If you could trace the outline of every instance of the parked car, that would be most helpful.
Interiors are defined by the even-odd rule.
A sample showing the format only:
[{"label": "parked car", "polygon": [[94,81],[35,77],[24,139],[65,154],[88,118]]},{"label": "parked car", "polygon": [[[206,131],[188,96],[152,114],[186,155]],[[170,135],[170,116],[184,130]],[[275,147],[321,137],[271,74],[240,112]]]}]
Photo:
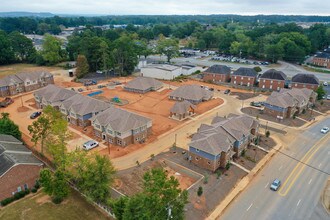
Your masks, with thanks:
[{"label": "parked car", "polygon": [[261,107],[262,106],[261,102],[254,102],[254,101],[249,104],[252,106],[257,107]]},{"label": "parked car", "polygon": [[209,91],[214,91],[214,88],[209,88]]},{"label": "parked car", "polygon": [[13,99],[9,98],[11,97],[6,97],[4,101],[8,104],[6,105],[9,105],[13,103],[14,102]]},{"label": "parked car", "polygon": [[98,84],[97,83],[97,81],[95,80],[88,80],[84,82],[84,86],[89,86]]},{"label": "parked car", "polygon": [[328,86],[328,82],[324,82],[323,85],[324,86]]},{"label": "parked car", "polygon": [[83,92],[84,91],[81,87],[80,89],[79,87],[78,92]]},{"label": "parked car", "polygon": [[120,85],[123,84],[119,81],[114,81],[115,85]]},{"label": "parked car", "polygon": [[37,112],[35,112],[30,115],[30,119],[34,119],[38,117],[43,113],[39,111]]},{"label": "parked car", "polygon": [[270,186],[270,189],[276,191],[280,188],[281,184],[281,181],[279,179],[275,179]]},{"label": "parked car", "polygon": [[226,89],[224,92],[224,94],[229,94],[230,93],[230,89]]},{"label": "parked car", "polygon": [[330,95],[327,95],[327,100],[330,100]]},{"label": "parked car", "polygon": [[321,129],[321,133],[325,134],[329,132],[329,127],[324,127]]},{"label": "parked car", "polygon": [[99,144],[97,141],[93,140],[90,140],[86,142],[83,144],[83,149],[85,150],[89,150],[94,148],[100,145]]},{"label": "parked car", "polygon": [[105,85],[104,85],[98,85],[97,89],[98,88],[100,89],[106,87]]}]

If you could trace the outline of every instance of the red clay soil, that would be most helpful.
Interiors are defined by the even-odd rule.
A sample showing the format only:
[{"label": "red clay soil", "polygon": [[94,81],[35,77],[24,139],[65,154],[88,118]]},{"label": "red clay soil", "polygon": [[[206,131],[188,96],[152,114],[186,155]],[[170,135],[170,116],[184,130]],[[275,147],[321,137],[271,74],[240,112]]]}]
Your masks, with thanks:
[{"label": "red clay soil", "polygon": [[31,110],[27,107],[25,106],[21,106],[17,108],[17,111],[20,112],[26,112]]},{"label": "red clay soil", "polygon": [[197,105],[196,113],[199,114],[201,114],[214,108],[222,104],[223,104],[224,101],[222,99],[218,98],[205,102],[203,102]]}]

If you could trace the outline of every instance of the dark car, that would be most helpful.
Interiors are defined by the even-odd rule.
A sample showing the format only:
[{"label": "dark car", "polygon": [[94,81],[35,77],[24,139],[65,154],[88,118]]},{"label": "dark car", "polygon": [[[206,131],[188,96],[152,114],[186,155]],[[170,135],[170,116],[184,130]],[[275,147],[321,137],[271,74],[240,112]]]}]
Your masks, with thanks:
[{"label": "dark car", "polygon": [[214,91],[214,88],[209,88],[209,91]]},{"label": "dark car", "polygon": [[35,112],[31,114],[30,119],[34,119],[38,117],[43,113],[41,112]]},{"label": "dark car", "polygon": [[6,97],[4,101],[8,104],[6,105],[9,105],[13,103],[14,102],[13,99],[9,98],[11,97]]},{"label": "dark car", "polygon": [[256,107],[261,107],[262,105],[262,103],[260,102],[251,102],[250,105]]},{"label": "dark car", "polygon": [[229,94],[230,93],[230,89],[226,89],[224,92],[224,94]]}]

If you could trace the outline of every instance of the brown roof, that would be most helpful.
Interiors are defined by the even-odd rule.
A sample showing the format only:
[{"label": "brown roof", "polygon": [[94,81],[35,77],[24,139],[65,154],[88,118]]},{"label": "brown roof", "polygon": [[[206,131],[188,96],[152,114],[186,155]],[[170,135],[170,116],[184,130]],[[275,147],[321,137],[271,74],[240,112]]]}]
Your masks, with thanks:
[{"label": "brown roof", "polygon": [[143,90],[147,90],[152,88],[155,89],[161,88],[163,85],[163,83],[153,78],[145,77],[138,77],[128,82],[124,87],[126,89]]},{"label": "brown roof", "polygon": [[213,92],[210,91],[202,88],[198,85],[183,85],[178,88],[170,93],[170,96],[182,98],[186,100],[192,100],[196,101],[203,100],[208,100],[213,97]]}]

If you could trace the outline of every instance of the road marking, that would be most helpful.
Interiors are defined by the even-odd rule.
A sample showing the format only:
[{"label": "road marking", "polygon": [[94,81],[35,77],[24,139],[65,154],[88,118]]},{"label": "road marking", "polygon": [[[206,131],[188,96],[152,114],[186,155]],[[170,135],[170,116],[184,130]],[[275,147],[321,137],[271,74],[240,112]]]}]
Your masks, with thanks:
[{"label": "road marking", "polygon": [[319,169],[321,167],[322,163],[320,163],[318,167]]},{"label": "road marking", "polygon": [[312,181],[312,180],[311,178],[308,184],[310,185]]},{"label": "road marking", "polygon": [[267,187],[269,184],[269,182],[268,182],[264,188],[268,188]]},{"label": "road marking", "polygon": [[247,208],[246,212],[247,211],[252,207],[253,203],[251,203],[251,205]]},{"label": "road marking", "polygon": [[297,204],[298,207],[301,201],[301,199],[300,199]]},{"label": "road marking", "polygon": [[279,170],[281,170],[282,166],[281,167],[280,165]]},{"label": "road marking", "polygon": [[[314,155],[321,147],[323,143],[323,142],[327,141],[328,137],[329,136],[323,136],[319,141],[315,143],[313,147],[311,147],[308,151],[303,157],[300,161],[304,163],[298,163],[292,171],[289,176],[285,181],[282,186],[282,187],[278,192],[279,195],[282,196],[286,196],[297,179],[305,168],[306,167],[305,164],[309,164],[308,163]],[[289,184],[287,188],[286,190],[285,187],[288,183]],[[291,183],[288,182],[291,181]]]}]

